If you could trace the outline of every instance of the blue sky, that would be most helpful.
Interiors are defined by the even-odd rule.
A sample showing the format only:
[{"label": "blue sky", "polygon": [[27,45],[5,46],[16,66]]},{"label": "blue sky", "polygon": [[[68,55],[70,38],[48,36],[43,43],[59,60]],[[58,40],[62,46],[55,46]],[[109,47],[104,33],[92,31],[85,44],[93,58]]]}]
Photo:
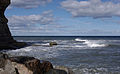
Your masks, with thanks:
[{"label": "blue sky", "polygon": [[5,14],[6,16],[9,20],[8,24],[13,36],[120,36],[120,0],[11,0],[11,4],[7,9]]}]

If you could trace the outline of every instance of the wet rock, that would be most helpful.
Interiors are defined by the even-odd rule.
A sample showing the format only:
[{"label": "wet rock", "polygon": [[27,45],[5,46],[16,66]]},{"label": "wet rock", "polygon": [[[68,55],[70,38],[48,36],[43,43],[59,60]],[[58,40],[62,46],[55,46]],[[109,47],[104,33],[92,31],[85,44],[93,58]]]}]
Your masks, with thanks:
[{"label": "wet rock", "polygon": [[52,46],[57,45],[57,43],[55,42],[50,42],[49,45]]},{"label": "wet rock", "polygon": [[15,49],[23,47],[27,45],[26,43],[16,42],[11,35],[10,31],[7,24],[8,23],[8,19],[5,17],[4,13],[6,9],[10,3],[10,0],[0,0],[0,49]]}]

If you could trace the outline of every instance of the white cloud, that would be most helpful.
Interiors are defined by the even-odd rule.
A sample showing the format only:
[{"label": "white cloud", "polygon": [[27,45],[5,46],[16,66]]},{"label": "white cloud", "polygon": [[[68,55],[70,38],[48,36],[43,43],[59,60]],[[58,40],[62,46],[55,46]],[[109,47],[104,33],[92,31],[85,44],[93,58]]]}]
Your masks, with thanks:
[{"label": "white cloud", "polygon": [[15,7],[22,8],[35,8],[41,5],[44,5],[51,2],[53,0],[11,0],[11,4],[9,8]]},{"label": "white cloud", "polygon": [[100,0],[92,0],[84,1],[70,0],[65,0],[67,1],[63,1],[61,4],[62,7],[73,15],[73,17],[87,17],[100,18],[109,17],[116,16],[120,16],[120,3],[114,3],[111,1],[103,2]]},{"label": "white cloud", "polygon": [[32,15],[24,16],[20,16],[14,15],[10,17],[8,17],[9,23],[8,21],[9,26],[12,31],[36,31],[36,32],[44,28],[41,27],[41,25],[48,25],[52,24],[50,25],[54,24],[55,20],[54,16],[52,15],[52,11],[50,10],[51,11],[46,11],[41,14],[37,15]]},{"label": "white cloud", "polygon": [[8,17],[9,21],[9,24],[20,25],[26,25],[39,24],[45,25],[48,24],[52,24],[54,21],[55,20],[51,10],[47,11],[46,11],[41,14],[37,15],[33,14],[35,15],[21,16],[14,15],[10,17]]},{"label": "white cloud", "polygon": [[59,33],[59,29],[65,27],[60,25],[57,23],[56,17],[54,17],[52,11],[50,10],[48,11],[46,11],[41,14],[37,15],[33,15],[19,16],[15,15],[8,17],[7,17],[9,21],[8,24],[11,31],[13,35],[19,35],[17,36],[22,35],[20,36],[25,35],[27,35],[25,36],[30,35],[52,35],[57,34]]}]

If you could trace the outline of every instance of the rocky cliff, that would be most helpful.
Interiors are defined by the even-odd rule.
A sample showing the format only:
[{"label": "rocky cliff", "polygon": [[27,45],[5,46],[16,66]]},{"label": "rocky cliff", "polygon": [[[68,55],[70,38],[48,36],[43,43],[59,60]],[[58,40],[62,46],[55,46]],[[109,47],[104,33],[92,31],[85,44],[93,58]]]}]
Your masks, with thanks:
[{"label": "rocky cliff", "polygon": [[24,43],[16,42],[11,35],[10,31],[7,24],[8,23],[8,19],[5,17],[4,13],[6,9],[10,3],[10,0],[0,0],[0,49],[14,49],[22,47],[26,45],[26,43]]}]

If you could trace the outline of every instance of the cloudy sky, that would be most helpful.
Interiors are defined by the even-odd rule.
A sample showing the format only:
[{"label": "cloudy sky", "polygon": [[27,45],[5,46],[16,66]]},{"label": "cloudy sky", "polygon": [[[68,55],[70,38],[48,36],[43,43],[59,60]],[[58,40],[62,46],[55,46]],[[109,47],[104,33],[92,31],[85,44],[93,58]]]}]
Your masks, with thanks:
[{"label": "cloudy sky", "polygon": [[5,12],[7,18],[9,19],[9,23],[8,24],[13,36],[117,36],[115,35],[120,36],[120,0],[11,0],[11,5],[7,8],[6,13]]}]

